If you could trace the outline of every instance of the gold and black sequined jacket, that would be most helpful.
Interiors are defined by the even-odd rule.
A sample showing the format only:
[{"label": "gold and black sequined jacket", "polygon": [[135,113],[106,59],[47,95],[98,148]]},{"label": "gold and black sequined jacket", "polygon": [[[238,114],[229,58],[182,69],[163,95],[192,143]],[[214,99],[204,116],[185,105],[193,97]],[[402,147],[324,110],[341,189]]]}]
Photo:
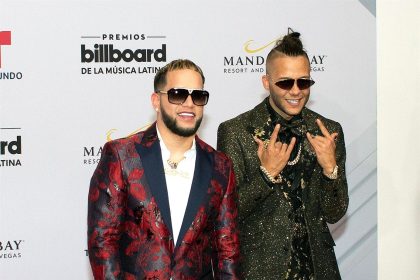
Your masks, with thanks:
[{"label": "gold and black sequined jacket", "polygon": [[[245,279],[266,280],[291,279],[288,275],[293,247],[294,229],[296,225],[291,218],[293,210],[287,194],[290,183],[285,180],[281,183],[274,185],[269,185],[260,172],[260,163],[257,153],[257,145],[253,138],[255,136],[264,140],[272,134],[267,129],[267,123],[271,122],[266,99],[253,109],[221,124],[218,129],[217,148],[232,158],[239,195],[239,221],[242,262],[242,271]],[[302,152],[300,164],[303,175],[300,180],[303,216],[309,241],[309,247],[313,270],[313,280],[330,280],[341,279],[333,247],[335,244],[326,223],[335,223],[345,215],[348,205],[348,192],[345,171],[345,161],[346,157],[343,131],[339,123],[327,119],[305,107],[302,112],[303,123],[301,127],[304,136],[307,130],[312,134],[322,134],[315,121],[319,117],[330,133],[339,132],[336,145],[336,155],[338,167],[338,179],[330,180],[322,174],[322,169],[317,162],[316,157],[306,137],[301,137]]]}]

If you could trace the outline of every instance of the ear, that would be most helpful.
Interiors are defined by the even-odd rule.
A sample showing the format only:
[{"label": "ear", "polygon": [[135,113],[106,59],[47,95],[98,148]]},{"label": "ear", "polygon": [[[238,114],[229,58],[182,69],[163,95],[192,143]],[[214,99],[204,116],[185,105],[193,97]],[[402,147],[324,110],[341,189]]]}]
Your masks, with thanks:
[{"label": "ear", "polygon": [[158,94],[154,92],[151,95],[151,102],[154,110],[159,109],[160,107],[160,98],[159,94]]},{"label": "ear", "polygon": [[269,76],[267,75],[263,75],[262,78],[262,83],[264,88],[268,91],[269,91]]}]

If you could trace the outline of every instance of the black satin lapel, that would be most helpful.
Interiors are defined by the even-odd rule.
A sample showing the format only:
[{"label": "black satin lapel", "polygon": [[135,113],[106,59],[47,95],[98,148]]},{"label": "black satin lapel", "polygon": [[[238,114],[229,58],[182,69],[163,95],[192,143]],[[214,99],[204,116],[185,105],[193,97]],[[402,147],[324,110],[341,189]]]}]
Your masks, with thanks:
[{"label": "black satin lapel", "polygon": [[213,164],[214,158],[212,154],[203,150],[197,142],[196,149],[196,159],[195,166],[194,175],[186,209],[183,220],[182,224],[176,245],[177,248],[183,239],[186,232],[191,225],[194,219],[197,214],[199,208],[203,203],[204,198],[207,193],[213,171]]},{"label": "black satin lapel", "polygon": [[156,139],[152,144],[148,146],[140,144],[136,144],[137,151],[140,155],[143,166],[147,184],[153,197],[154,197],[158,207],[162,215],[162,219],[169,229],[173,237],[173,233],[171,219],[170,210],[167,187],[165,177],[162,160],[160,145],[159,140]]}]

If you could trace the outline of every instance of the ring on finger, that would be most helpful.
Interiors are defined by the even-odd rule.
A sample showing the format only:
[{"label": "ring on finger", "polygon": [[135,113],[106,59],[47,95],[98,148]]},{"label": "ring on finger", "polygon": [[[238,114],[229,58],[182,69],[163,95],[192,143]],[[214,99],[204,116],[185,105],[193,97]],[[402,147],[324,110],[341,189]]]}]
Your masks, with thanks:
[{"label": "ring on finger", "polygon": [[267,148],[270,142],[270,140],[265,140],[264,143],[264,149],[268,149]]}]

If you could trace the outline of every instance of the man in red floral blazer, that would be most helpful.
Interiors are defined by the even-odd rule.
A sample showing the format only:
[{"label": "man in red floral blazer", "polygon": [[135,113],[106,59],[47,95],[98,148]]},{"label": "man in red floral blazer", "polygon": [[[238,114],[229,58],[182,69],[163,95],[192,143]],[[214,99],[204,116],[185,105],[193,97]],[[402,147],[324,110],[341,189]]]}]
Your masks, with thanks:
[{"label": "man in red floral blazer", "polygon": [[196,132],[201,123],[204,107],[207,103],[209,95],[207,91],[203,90],[204,76],[200,68],[189,60],[176,60],[163,67],[156,75],[154,83],[154,92],[151,97],[152,104],[157,113],[157,121],[145,131],[122,139],[107,142],[103,148],[102,157],[91,179],[88,210],[88,245],[90,262],[95,279],[158,279],[162,280],[201,279],[239,279],[238,272],[239,247],[237,225],[237,196],[233,171],[231,162],[224,154],[216,151],[196,136]]}]

